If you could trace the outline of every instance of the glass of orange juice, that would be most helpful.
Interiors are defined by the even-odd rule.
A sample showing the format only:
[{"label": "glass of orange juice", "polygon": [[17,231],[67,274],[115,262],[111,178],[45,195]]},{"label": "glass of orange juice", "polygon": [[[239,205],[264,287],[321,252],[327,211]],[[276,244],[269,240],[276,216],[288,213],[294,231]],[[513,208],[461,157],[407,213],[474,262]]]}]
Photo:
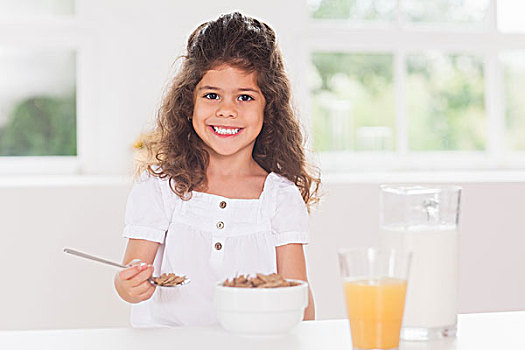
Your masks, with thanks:
[{"label": "glass of orange juice", "polygon": [[357,249],[343,249],[338,251],[341,276],[343,281],[343,287],[351,333],[352,345],[354,350],[367,349],[398,349],[406,294],[408,272],[412,253],[390,249],[376,249],[372,248],[362,249]]}]

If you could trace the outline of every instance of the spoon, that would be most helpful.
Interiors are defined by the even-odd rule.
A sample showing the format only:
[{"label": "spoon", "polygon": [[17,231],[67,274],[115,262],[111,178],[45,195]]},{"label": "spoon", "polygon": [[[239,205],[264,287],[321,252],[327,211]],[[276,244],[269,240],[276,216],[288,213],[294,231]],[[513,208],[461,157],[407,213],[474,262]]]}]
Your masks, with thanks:
[{"label": "spoon", "polygon": [[[63,252],[87,259],[92,260],[109,265],[121,268],[127,268],[132,266],[130,265],[124,265],[108,260],[87,254],[73,249],[65,248]],[[187,284],[191,282],[187,277],[183,282],[175,285],[161,285],[157,283],[151,276],[148,280],[151,284],[161,287],[174,287]]]}]

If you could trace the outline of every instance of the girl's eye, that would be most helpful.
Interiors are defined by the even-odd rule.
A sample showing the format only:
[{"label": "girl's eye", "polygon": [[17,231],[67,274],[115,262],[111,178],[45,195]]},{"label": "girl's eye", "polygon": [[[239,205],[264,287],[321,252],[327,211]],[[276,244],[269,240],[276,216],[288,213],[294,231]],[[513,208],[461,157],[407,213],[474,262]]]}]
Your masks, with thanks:
[{"label": "girl's eye", "polygon": [[238,99],[241,101],[244,101],[245,102],[253,100],[253,98],[251,96],[247,95],[240,95]]},{"label": "girl's eye", "polygon": [[214,93],[208,93],[204,95],[205,98],[214,100],[218,99],[218,94]]}]

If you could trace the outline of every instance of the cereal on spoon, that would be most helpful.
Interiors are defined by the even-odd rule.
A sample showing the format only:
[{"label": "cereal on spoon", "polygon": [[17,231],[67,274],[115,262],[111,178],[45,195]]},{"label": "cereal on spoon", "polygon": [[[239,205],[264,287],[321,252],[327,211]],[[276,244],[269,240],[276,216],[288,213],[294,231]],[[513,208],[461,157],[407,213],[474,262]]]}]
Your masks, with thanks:
[{"label": "cereal on spoon", "polygon": [[158,277],[154,277],[153,279],[156,284],[160,286],[173,286],[181,284],[186,280],[186,276],[178,276],[172,273],[163,273],[162,275]]}]

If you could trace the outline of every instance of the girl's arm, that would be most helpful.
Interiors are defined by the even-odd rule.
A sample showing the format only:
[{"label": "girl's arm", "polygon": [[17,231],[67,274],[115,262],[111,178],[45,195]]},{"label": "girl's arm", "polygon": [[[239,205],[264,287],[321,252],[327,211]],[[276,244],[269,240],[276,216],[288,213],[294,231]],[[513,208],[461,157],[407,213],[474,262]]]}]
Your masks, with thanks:
[{"label": "girl's arm", "polygon": [[132,266],[117,273],[114,280],[115,288],[120,297],[124,300],[130,303],[137,303],[149,299],[153,294],[156,288],[147,281],[152,276],[154,268],[151,264],[153,263],[159,244],[151,241],[135,239],[129,239],[123,261],[123,264]]},{"label": "girl's arm", "polygon": [[158,248],[160,244],[159,243],[146,240],[136,239],[129,239],[128,242],[123,261],[123,264],[127,265],[133,260],[137,259],[148,264],[152,264],[156,255]]},{"label": "girl's arm", "polygon": [[[304,255],[303,246],[302,244],[288,244],[286,245],[276,247],[277,267],[277,272],[285,278],[301,280],[307,282],[306,264]],[[309,296],[308,305],[304,314],[304,320],[315,320],[315,309],[312,295],[310,287],[308,292]]]}]

